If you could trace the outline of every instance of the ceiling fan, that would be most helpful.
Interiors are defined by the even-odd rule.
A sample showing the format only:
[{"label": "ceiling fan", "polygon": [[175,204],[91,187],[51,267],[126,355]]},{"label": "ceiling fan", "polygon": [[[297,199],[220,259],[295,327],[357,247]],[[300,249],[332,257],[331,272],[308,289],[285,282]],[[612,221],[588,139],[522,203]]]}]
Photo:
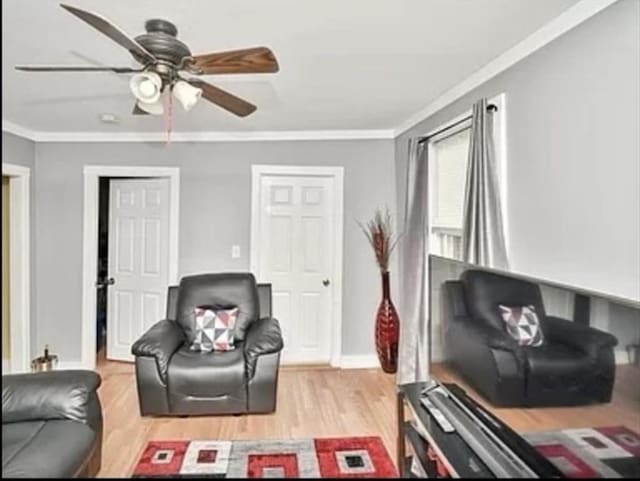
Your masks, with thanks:
[{"label": "ceiling fan", "polygon": [[39,66],[23,65],[15,66],[17,70],[35,72],[96,72],[107,71],[119,74],[134,74],[130,80],[130,87],[136,99],[132,114],[138,115],[162,115],[164,111],[162,93],[168,91],[189,111],[201,97],[238,116],[245,117],[256,110],[256,106],[232,94],[210,84],[194,76],[217,74],[274,73],[280,69],[272,51],[266,47],[258,47],[199,55],[192,55],[188,46],[178,39],[176,26],[167,20],[150,18],[145,24],[145,33],[132,38],[109,21],[99,15],[62,3],[60,6],[125,48],[142,67],[137,68],[104,66]]}]

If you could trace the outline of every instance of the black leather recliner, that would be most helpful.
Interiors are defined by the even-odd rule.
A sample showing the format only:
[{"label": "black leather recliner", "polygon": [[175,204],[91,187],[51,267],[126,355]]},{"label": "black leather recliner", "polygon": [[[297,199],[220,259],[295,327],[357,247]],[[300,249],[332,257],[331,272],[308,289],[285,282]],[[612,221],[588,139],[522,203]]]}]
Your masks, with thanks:
[{"label": "black leather recliner", "polygon": [[102,381],[96,372],[81,370],[65,370],[2,376],[2,478],[80,478],[95,477],[100,471],[103,425],[101,405],[96,391]]},{"label": "black leather recliner", "polygon": [[[481,270],[468,270],[462,274],[460,281],[446,281],[442,290],[447,356],[459,373],[479,392],[496,406],[568,406],[610,402],[615,375],[614,347],[618,341],[613,335],[572,321],[546,315],[539,286],[533,283]],[[514,306],[533,305],[538,315],[545,340],[540,347],[521,346],[507,333],[498,308],[499,304]]]},{"label": "black leather recliner", "polygon": [[[155,324],[132,346],[135,364],[140,410],[142,415],[185,415],[267,413],[275,411],[280,353],[283,343],[278,321],[271,317],[271,285],[265,284],[257,285],[254,276],[249,273],[228,273],[195,275],[182,278],[180,284],[169,288],[167,306],[167,318]],[[186,332],[190,327],[194,308],[203,305],[235,306],[240,310],[235,329],[235,349],[227,352],[194,352],[189,349]]]}]

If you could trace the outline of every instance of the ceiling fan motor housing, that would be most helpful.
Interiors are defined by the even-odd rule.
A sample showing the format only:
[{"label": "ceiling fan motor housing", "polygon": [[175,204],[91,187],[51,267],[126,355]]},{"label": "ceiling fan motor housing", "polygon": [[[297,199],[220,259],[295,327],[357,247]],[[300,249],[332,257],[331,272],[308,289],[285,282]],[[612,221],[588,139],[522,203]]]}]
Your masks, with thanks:
[{"label": "ceiling fan motor housing", "polygon": [[[161,19],[150,19],[145,24],[146,33],[136,37],[135,40],[159,60],[159,67],[157,70],[160,75],[165,76],[169,75],[173,69],[179,66],[185,57],[191,57],[191,51],[183,42],[176,38],[178,32],[176,26],[171,22]],[[138,56],[135,52],[131,52],[136,60],[146,65],[147,60]],[[174,67],[172,68],[162,68],[162,63],[167,67]]]}]

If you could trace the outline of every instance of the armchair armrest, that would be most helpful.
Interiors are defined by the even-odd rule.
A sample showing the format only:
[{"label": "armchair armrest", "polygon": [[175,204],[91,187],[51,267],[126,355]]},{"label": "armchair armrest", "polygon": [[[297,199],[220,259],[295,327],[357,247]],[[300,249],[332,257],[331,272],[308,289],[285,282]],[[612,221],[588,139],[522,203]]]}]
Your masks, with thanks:
[{"label": "armchair armrest", "polygon": [[465,316],[454,316],[446,319],[446,328],[447,354],[458,370],[478,391],[493,403],[500,406],[519,405],[524,403],[526,352],[506,331],[483,320]]},{"label": "armchair armrest", "polygon": [[169,362],[172,356],[175,352],[185,341],[185,334],[181,327],[173,321],[167,320],[162,320],[155,324],[140,338],[133,344],[131,351],[134,356],[151,357],[155,358],[159,374],[164,382],[167,383],[167,371]]},{"label": "armchair armrest", "polygon": [[611,334],[597,329],[560,318],[552,316],[547,316],[540,322],[545,336],[550,341],[559,343],[569,345],[585,352],[590,355],[597,355],[598,350],[605,347],[615,347],[618,343],[617,338]]},{"label": "armchair armrest", "polygon": [[100,431],[102,424],[102,418],[100,405],[96,392],[101,382],[100,376],[95,371],[81,370],[66,370],[24,374],[6,375],[2,377],[2,423],[42,420],[70,420],[87,424],[96,431]]},{"label": "armchair armrest", "polygon": [[248,378],[250,379],[254,376],[256,362],[259,356],[279,352],[283,347],[283,342],[279,323],[276,318],[264,317],[254,322],[248,329],[244,345],[244,351]]}]

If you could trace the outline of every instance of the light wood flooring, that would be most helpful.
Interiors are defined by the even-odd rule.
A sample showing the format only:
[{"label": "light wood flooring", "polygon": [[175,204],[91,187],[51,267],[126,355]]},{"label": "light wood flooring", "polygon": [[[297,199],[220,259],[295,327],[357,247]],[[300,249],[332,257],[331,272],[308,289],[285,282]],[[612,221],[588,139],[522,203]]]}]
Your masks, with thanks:
[{"label": "light wood flooring", "polygon": [[[100,360],[98,368],[103,380],[99,393],[103,406],[104,430],[101,477],[126,477],[131,475],[137,460],[147,442],[151,440],[228,439],[270,439],[376,435],[382,438],[390,454],[394,459],[396,446],[395,423],[395,378],[377,369],[345,370],[318,367],[310,368],[282,368],[280,376],[277,413],[270,415],[233,416],[184,418],[142,418],[139,413],[132,364]],[[640,369],[625,366],[620,373],[613,402],[609,405],[574,408],[530,409],[491,409],[517,431],[532,431],[565,428],[623,424],[640,432]],[[443,380],[458,380],[452,372],[443,366],[434,366],[434,375]]]}]

